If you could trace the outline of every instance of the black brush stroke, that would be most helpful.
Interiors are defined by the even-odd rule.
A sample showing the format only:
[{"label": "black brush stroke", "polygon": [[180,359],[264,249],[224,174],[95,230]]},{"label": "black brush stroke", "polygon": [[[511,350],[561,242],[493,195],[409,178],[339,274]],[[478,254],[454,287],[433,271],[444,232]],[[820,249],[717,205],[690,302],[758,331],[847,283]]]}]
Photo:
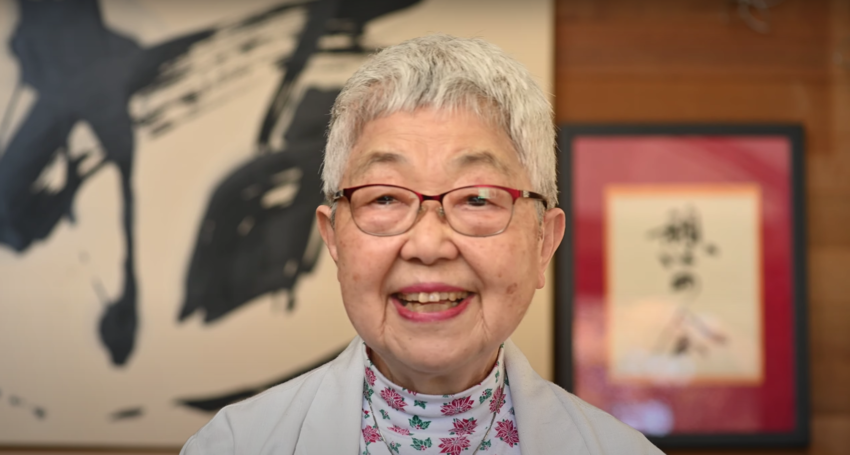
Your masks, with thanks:
[{"label": "black brush stroke", "polygon": [[135,419],[143,417],[144,413],[144,408],[140,406],[135,407],[117,410],[110,414],[109,419],[114,422],[124,420]]},{"label": "black brush stroke", "polygon": [[[326,33],[350,33],[352,42],[357,42],[365,22],[379,16],[405,8],[417,2],[412,0],[371,0],[352,2],[321,0],[309,4],[307,23],[299,35],[299,44],[285,64],[285,70],[260,126],[257,140],[258,156],[234,170],[216,186],[200,224],[186,279],[186,295],[177,317],[178,321],[184,321],[195,313],[203,313],[205,324],[218,321],[259,296],[274,292],[287,291],[287,310],[295,309],[294,289],[302,274],[311,272],[320,253],[321,243],[307,247],[314,228],[315,208],[322,203],[320,172],[329,113],[340,89],[320,90],[310,87],[298,102],[292,121],[284,134],[285,150],[269,150],[270,136],[285,107],[295,101],[289,98],[291,89],[313,55],[321,51],[318,40]],[[298,171],[297,193],[292,203],[284,207],[265,207],[262,198],[281,186],[275,177],[286,171]],[[355,46],[351,52],[364,52]]]},{"label": "black brush stroke", "polygon": [[[25,253],[34,242],[47,238],[64,216],[73,222],[72,206],[78,190],[91,173],[81,174],[80,166],[87,156],[71,157],[66,148],[69,135],[77,122],[88,122],[102,146],[105,162],[115,165],[119,171],[125,256],[122,268],[123,282],[120,295],[104,307],[98,327],[100,339],[114,365],[125,365],[134,348],[138,324],[134,234],[134,200],[132,185],[134,153],[133,124],[128,111],[129,100],[134,94],[156,79],[161,65],[182,55],[194,44],[210,36],[213,30],[197,32],[148,48],[143,48],[133,40],[107,27],[103,20],[98,2],[94,0],[79,0],[75,2],[35,2],[20,0],[18,4],[21,16],[9,43],[20,69],[20,82],[38,92],[38,99],[10,140],[0,159],[0,243],[18,253]],[[36,186],[40,175],[57,157],[65,160],[66,168],[64,185],[57,190]]]},{"label": "black brush stroke", "polygon": [[302,369],[288,374],[269,383],[258,386],[248,387],[235,390],[216,395],[196,398],[178,398],[176,401],[179,405],[184,406],[205,412],[215,412],[228,405],[244,400],[271,388],[307,373],[333,360],[341,354],[344,349],[341,349],[326,357]]}]

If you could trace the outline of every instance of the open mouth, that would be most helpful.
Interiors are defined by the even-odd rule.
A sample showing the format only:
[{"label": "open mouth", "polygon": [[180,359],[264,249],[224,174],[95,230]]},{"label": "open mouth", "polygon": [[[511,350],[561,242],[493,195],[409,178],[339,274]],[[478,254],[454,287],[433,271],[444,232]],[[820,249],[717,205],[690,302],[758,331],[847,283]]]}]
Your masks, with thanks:
[{"label": "open mouth", "polygon": [[460,291],[458,292],[430,292],[408,293],[397,293],[392,295],[408,310],[417,313],[436,313],[448,310],[456,307],[472,294],[466,291]]}]

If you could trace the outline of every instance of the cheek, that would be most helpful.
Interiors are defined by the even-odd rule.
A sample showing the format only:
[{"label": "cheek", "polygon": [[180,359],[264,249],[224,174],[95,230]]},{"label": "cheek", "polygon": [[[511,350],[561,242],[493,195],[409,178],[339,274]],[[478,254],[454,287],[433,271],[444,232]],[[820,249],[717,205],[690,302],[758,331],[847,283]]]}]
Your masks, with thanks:
[{"label": "cheek", "polygon": [[371,269],[373,261],[362,257],[363,252],[351,245],[342,247],[338,264],[338,271],[337,275],[344,307],[349,319],[357,332],[366,339],[370,341],[379,330],[381,320],[383,320],[382,307],[377,301],[377,296],[380,289],[380,282],[376,276],[378,272]]},{"label": "cheek", "polygon": [[485,317],[493,321],[499,319],[499,325],[510,326],[518,324],[530,304],[536,289],[537,279],[537,254],[538,242],[536,226],[522,226],[521,234],[501,239],[492,245],[481,244],[479,248],[470,250],[470,255],[474,255],[476,273],[483,281],[483,299]]},{"label": "cheek", "polygon": [[370,238],[364,238],[360,235],[348,235],[341,238],[338,243],[339,257],[337,275],[344,303],[351,318],[374,317],[374,312],[382,310],[386,303],[383,297],[385,281],[398,253],[389,242],[375,242]]},{"label": "cheek", "polygon": [[528,280],[524,279],[520,281],[507,282],[502,295],[504,299],[504,307],[501,311],[506,315],[510,315],[511,320],[516,320],[514,324],[518,324],[520,319],[523,317],[527,309],[533,296],[534,288],[525,284]]},{"label": "cheek", "polygon": [[536,270],[537,258],[536,252],[538,248],[536,236],[528,235],[514,237],[493,247],[485,248],[481,253],[481,261],[483,265],[491,268],[490,276],[497,278],[503,285],[504,292],[511,294],[516,293],[518,287],[522,287],[524,279],[534,275]]},{"label": "cheek", "polygon": [[531,297],[536,284],[536,270],[532,246],[517,238],[516,241],[499,244],[495,247],[485,247],[475,251],[474,259],[467,256],[470,263],[476,270],[476,274],[482,281],[484,296],[500,301],[499,305],[507,305],[511,306],[524,304],[523,300]]}]

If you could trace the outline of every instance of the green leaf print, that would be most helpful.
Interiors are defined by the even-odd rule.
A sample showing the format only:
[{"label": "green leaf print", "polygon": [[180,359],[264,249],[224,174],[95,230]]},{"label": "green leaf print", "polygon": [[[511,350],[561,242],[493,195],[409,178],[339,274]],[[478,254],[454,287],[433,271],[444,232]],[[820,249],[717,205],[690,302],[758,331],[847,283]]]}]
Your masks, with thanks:
[{"label": "green leaf print", "polygon": [[484,402],[492,396],[492,389],[487,388],[482,394],[479,399],[479,402],[482,403]]},{"label": "green leaf print", "polygon": [[491,447],[491,441],[489,440],[485,440],[481,442],[479,449],[480,451],[484,451],[489,450],[487,449]]},{"label": "green leaf print", "polygon": [[397,453],[399,453],[399,451],[400,443],[389,443],[389,445],[390,449]]},{"label": "green leaf print", "polygon": [[426,408],[426,404],[424,401],[414,400],[414,406],[418,406],[424,409]]},{"label": "green leaf print", "polygon": [[426,438],[425,440],[421,440],[416,438],[413,438],[413,444],[411,445],[415,450],[420,451],[426,450],[426,449],[431,447],[432,443],[430,438]]},{"label": "green leaf print", "polygon": [[381,414],[383,419],[385,420],[389,420],[390,418],[390,417],[386,411],[382,409],[379,410]]},{"label": "green leaf print", "polygon": [[500,374],[498,370],[495,375],[495,382],[499,383],[498,382],[499,378],[499,374]]},{"label": "green leaf print", "polygon": [[430,425],[431,421],[424,421],[418,416],[414,415],[413,419],[409,419],[409,423],[412,428],[415,429],[427,429]]}]

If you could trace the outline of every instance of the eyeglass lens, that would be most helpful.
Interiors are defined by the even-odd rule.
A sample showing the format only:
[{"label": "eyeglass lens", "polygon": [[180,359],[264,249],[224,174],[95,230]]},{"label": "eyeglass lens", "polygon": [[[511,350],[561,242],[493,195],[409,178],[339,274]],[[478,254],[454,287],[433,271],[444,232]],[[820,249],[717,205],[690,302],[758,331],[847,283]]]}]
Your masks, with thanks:
[{"label": "eyeglass lens", "polygon": [[[513,198],[510,193],[502,189],[486,187],[469,187],[454,190],[446,194],[442,201],[444,213],[447,221],[453,229],[462,234],[473,236],[487,236],[497,234],[506,228],[512,216]],[[411,228],[416,221],[420,208],[420,202],[418,196],[410,190],[391,186],[371,186],[358,189],[352,194],[350,202],[355,223],[364,232],[375,235],[394,235],[402,233]]]}]

